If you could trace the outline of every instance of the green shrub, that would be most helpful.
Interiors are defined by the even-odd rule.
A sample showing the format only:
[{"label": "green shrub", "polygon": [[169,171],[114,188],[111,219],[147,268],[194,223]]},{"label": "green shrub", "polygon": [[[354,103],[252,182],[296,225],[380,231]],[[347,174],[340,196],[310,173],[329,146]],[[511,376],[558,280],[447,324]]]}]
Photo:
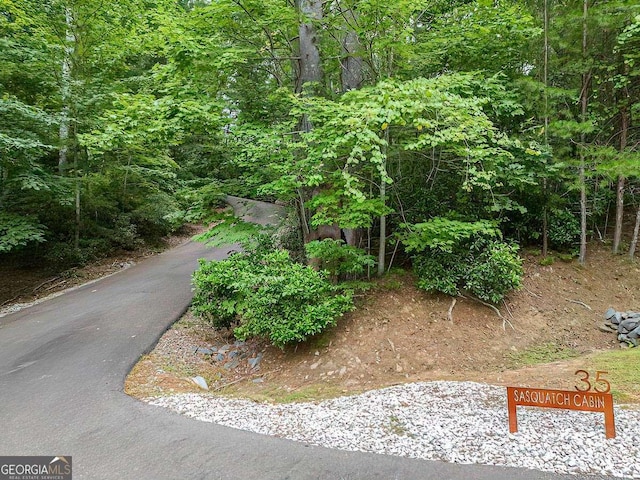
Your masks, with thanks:
[{"label": "green shrub", "polygon": [[440,292],[451,295],[458,295],[461,291],[465,291],[485,301],[496,303],[503,299],[509,291],[520,288],[523,273],[521,260],[517,254],[517,247],[503,242],[499,231],[488,222],[462,222],[439,218],[426,223],[410,226],[413,230],[402,239],[408,251],[414,253],[412,257],[413,268],[418,278],[418,287],[431,292]]},{"label": "green shrub", "polygon": [[301,342],[335,324],[338,317],[354,308],[350,292],[338,294],[336,288],[327,281],[322,273],[292,261],[286,251],[279,250],[261,254],[253,253],[237,253],[225,260],[209,262],[202,261],[193,278],[195,289],[193,304],[194,313],[204,318],[217,327],[234,327],[234,335],[242,340],[253,336],[267,338],[275,345],[281,347],[294,342]]},{"label": "green shrub", "polygon": [[328,239],[313,241],[305,245],[307,256],[312,259],[318,259],[320,262],[320,268],[327,271],[331,277],[337,278],[346,275],[353,275],[358,276],[363,274],[367,266],[372,267],[375,265],[375,257],[367,254],[361,249],[346,244],[341,240]]},{"label": "green shrub", "polygon": [[471,249],[469,270],[465,271],[463,288],[479,298],[488,302],[497,303],[510,291],[521,288],[523,271],[522,262],[517,253],[517,246],[502,242],[494,241],[488,243],[480,242]]},{"label": "green shrub", "polygon": [[576,215],[567,210],[554,209],[550,213],[549,220],[548,235],[550,246],[558,250],[566,250],[570,249],[578,244],[580,235],[580,222]]}]

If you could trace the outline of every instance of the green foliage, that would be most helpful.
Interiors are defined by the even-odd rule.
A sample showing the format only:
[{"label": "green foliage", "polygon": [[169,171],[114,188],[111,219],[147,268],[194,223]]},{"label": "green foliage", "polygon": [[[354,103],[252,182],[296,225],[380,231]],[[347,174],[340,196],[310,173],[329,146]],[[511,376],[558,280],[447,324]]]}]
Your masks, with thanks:
[{"label": "green foliage", "polygon": [[193,311],[218,327],[230,327],[236,325],[234,332],[237,338],[244,339],[255,336],[269,339],[273,344],[282,348],[287,344],[305,341],[309,337],[317,334],[334,325],[338,317],[353,308],[350,292],[336,294],[336,289],[318,272],[307,266],[294,263],[285,250],[261,254],[234,254],[226,260],[209,262],[201,261],[200,267],[194,274],[193,280],[195,288]]},{"label": "green foliage", "polygon": [[502,300],[508,292],[521,288],[523,273],[522,262],[517,253],[519,248],[515,245],[498,242],[475,242],[470,252],[471,258],[470,269],[464,274],[464,289],[481,299],[495,304]]},{"label": "green foliage", "polygon": [[223,206],[225,196],[221,189],[219,182],[213,181],[197,188],[186,187],[177,193],[181,206],[186,210],[182,212],[182,219],[187,222],[197,222],[206,221],[211,219],[215,209]]},{"label": "green foliage", "polygon": [[562,210],[555,209],[550,212],[549,221],[549,242],[552,247],[559,250],[573,249],[578,245],[580,234],[580,223],[576,215],[566,209]]},{"label": "green foliage", "polygon": [[194,240],[202,242],[211,247],[219,247],[229,245],[239,245],[248,250],[253,250],[257,248],[262,234],[269,229],[266,227],[246,222],[236,217],[229,210],[210,217],[214,222],[208,231],[195,236]]},{"label": "green foliage", "polygon": [[420,252],[430,249],[436,249],[446,253],[452,253],[456,247],[470,241],[472,237],[492,239],[492,238],[501,239],[501,232],[493,223],[488,221],[468,222],[453,220],[441,217],[436,217],[426,222],[412,225],[403,225],[410,231],[401,238],[407,252]]},{"label": "green foliage", "polygon": [[4,253],[24,247],[32,243],[40,243],[45,241],[45,227],[32,219],[22,217],[6,213],[0,212],[0,253]]},{"label": "green foliage", "polygon": [[498,303],[509,291],[520,288],[523,274],[522,262],[517,253],[517,247],[500,241],[500,232],[488,222],[463,222],[438,218],[425,223],[413,226],[414,230],[406,235],[402,241],[409,252],[414,252],[412,258],[413,268],[418,278],[418,287],[427,291],[435,291],[457,296],[463,290],[485,301]]},{"label": "green foliage", "polygon": [[367,267],[373,267],[375,264],[375,257],[368,255],[361,249],[346,244],[341,240],[325,239],[310,242],[305,245],[307,256],[311,259],[318,259],[320,262],[320,268],[327,271],[332,278],[336,278],[347,275],[352,276],[364,275]]}]

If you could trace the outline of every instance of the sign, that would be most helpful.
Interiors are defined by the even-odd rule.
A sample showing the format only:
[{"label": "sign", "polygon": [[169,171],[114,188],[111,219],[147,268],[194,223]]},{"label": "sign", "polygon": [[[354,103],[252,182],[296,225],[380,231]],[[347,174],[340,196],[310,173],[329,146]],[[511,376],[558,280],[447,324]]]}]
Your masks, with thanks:
[{"label": "sign", "polygon": [[585,391],[569,391],[516,387],[507,387],[507,398],[509,422],[509,431],[513,433],[517,432],[517,406],[526,406],[548,408],[553,408],[604,413],[606,438],[616,438],[613,405],[613,396],[609,393],[605,393]]},{"label": "sign", "polygon": [[0,480],[72,480],[72,456],[0,456]]}]

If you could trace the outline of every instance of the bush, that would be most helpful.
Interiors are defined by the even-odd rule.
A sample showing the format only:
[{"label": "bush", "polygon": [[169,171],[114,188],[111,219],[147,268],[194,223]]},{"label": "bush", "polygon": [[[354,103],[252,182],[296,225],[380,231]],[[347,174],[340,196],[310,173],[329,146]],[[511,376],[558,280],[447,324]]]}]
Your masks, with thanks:
[{"label": "bush", "polygon": [[578,217],[567,210],[554,209],[550,212],[548,232],[549,242],[552,247],[558,250],[568,250],[573,248],[579,244],[580,232],[580,223]]},{"label": "bush", "polygon": [[312,259],[318,259],[320,262],[320,268],[327,271],[332,278],[336,278],[346,275],[363,275],[367,266],[372,267],[375,265],[375,258],[371,255],[366,254],[363,250],[346,244],[341,240],[327,239],[313,241],[305,245],[307,256]]},{"label": "bush", "polygon": [[470,267],[464,275],[464,289],[469,291],[474,295],[483,300],[497,304],[509,291],[521,288],[523,271],[521,259],[517,256],[517,246],[495,241],[485,245],[481,244],[471,250]]},{"label": "bush", "polygon": [[413,268],[418,278],[418,287],[431,292],[435,291],[457,296],[461,291],[466,291],[482,300],[497,304],[510,291],[520,288],[523,273],[521,260],[517,254],[517,247],[506,243],[500,240],[500,232],[485,222],[468,223],[441,219],[413,226],[414,230],[403,239],[408,251],[415,252],[412,258]]},{"label": "bush", "polygon": [[209,262],[202,261],[193,278],[195,289],[193,304],[194,313],[204,318],[217,327],[234,327],[234,335],[241,340],[254,336],[267,338],[275,345],[281,348],[290,343],[301,342],[335,324],[338,317],[354,308],[350,292],[338,294],[336,288],[327,281],[322,273],[292,261],[285,250],[266,253],[235,253],[226,260]]}]

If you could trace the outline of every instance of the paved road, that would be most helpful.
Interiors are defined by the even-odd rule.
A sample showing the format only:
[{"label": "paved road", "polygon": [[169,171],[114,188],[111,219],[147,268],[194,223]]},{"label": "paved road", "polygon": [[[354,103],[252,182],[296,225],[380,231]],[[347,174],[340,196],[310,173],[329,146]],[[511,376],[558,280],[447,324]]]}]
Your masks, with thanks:
[{"label": "paved road", "polygon": [[187,243],[110,277],[0,319],[0,455],[72,455],[75,479],[186,479],[256,479],[260,480],[307,479],[514,479],[578,478],[554,476],[530,470],[458,465],[371,454],[352,453],[315,447],[199,422],[134,400],[122,392],[126,375],[142,353],[150,350],[160,336],[186,309],[191,297],[190,274],[197,266],[197,258],[221,259],[228,253],[223,249],[207,249],[200,244]]}]

